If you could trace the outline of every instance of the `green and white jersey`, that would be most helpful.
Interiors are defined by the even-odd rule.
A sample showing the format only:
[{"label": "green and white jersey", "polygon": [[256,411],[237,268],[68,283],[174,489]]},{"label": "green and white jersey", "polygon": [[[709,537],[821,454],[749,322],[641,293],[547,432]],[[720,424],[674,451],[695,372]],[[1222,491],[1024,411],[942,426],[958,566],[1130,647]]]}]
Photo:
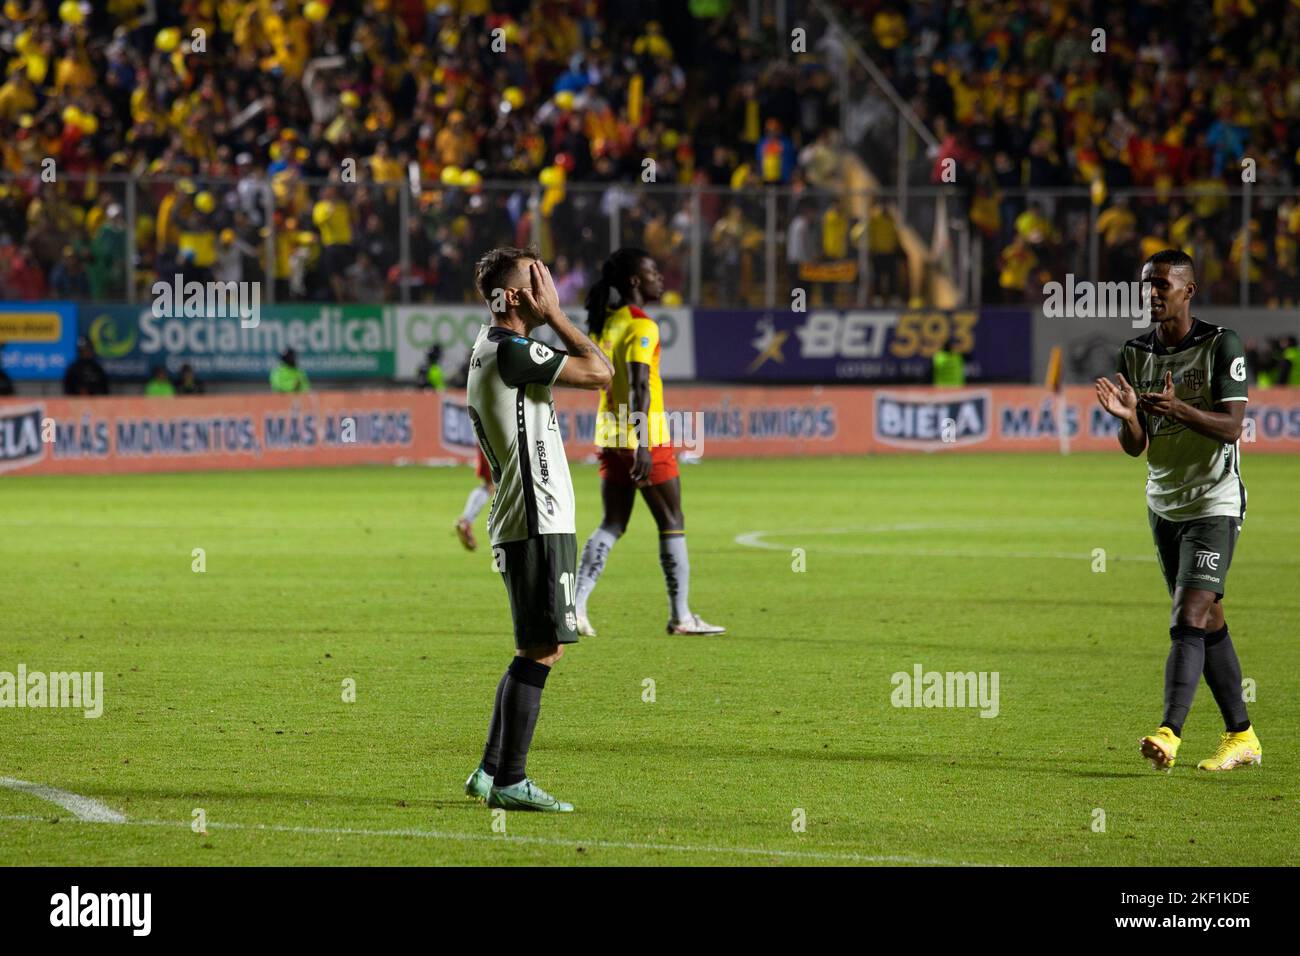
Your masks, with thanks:
[{"label": "green and white jersey", "polygon": [[[1184,521],[1213,516],[1245,517],[1246,491],[1240,473],[1240,443],[1224,444],[1203,435],[1166,416],[1148,416],[1139,408],[1138,415],[1148,437],[1147,503],[1152,512],[1171,521]],[[1119,352],[1118,369],[1138,392],[1163,391],[1165,371],[1172,371],[1175,396],[1193,407],[1212,412],[1218,403],[1247,401],[1245,354],[1239,338],[1234,331],[1194,319],[1188,335],[1178,345],[1167,349],[1159,340],[1157,327],[1140,337],[1129,340]]]},{"label": "green and white jersey", "polygon": [[575,533],[575,499],[567,462],[550,390],[569,354],[499,326],[482,326],[472,351],[467,383],[467,405],[482,450],[488,461],[496,489],[488,521],[489,538],[493,545],[546,534]]}]

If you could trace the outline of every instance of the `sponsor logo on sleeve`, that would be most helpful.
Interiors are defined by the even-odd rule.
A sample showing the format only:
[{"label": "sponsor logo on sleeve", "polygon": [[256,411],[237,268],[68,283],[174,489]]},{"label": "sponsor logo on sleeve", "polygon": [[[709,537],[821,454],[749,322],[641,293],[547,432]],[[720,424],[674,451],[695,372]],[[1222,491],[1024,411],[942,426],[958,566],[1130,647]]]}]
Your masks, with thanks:
[{"label": "sponsor logo on sleeve", "polygon": [[1239,356],[1232,361],[1230,368],[1230,375],[1233,380],[1243,383],[1246,379],[1245,357]]},{"label": "sponsor logo on sleeve", "polygon": [[530,345],[529,352],[530,356],[535,363],[539,364],[543,364],[553,357],[554,352],[545,345],[539,342],[534,342]]}]

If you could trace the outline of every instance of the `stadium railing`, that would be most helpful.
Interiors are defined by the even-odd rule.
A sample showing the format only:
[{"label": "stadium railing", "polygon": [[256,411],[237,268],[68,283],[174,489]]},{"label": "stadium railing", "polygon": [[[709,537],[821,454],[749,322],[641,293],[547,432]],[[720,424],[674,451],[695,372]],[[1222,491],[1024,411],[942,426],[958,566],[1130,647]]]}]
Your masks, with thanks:
[{"label": "stadium railing", "polygon": [[[579,303],[602,258],[619,245],[642,245],[658,258],[670,288],[684,304],[705,307],[789,308],[797,288],[825,306],[965,307],[992,304],[1042,304],[1042,285],[1071,274],[1097,281],[1129,280],[1152,243],[1181,244],[1199,260],[1204,304],[1245,306],[1294,302],[1300,295],[1294,256],[1285,256],[1271,226],[1290,191],[1266,187],[1113,190],[1099,206],[1086,188],[982,190],[953,185],[848,190],[754,185],[742,188],[652,183],[571,183],[552,189],[531,181],[409,188],[405,182],[334,184],[352,226],[351,264],[365,251],[374,268],[331,283],[336,262],[327,256],[313,215],[329,182],[290,176],[265,192],[234,179],[62,175],[55,184],[4,173],[0,178],[0,203],[9,205],[4,221],[22,223],[20,235],[0,236],[0,299],[147,301],[153,281],[169,277],[176,260],[176,229],[165,229],[160,249],[159,222],[178,193],[211,196],[213,212],[200,214],[199,230],[213,233],[219,257],[229,255],[231,243],[244,243],[238,278],[263,282],[263,303],[299,301],[473,302],[472,269],[477,254],[495,245],[533,242],[566,285],[567,304]],[[1033,257],[1020,283],[1005,265],[1016,236]],[[39,268],[44,291],[17,281],[17,252]],[[120,206],[120,234],[86,227],[113,205]],[[790,247],[797,217],[805,216],[803,253]],[[68,256],[81,260],[85,279],[59,268]],[[1043,222],[1019,218],[1036,203]],[[1112,211],[1121,204],[1133,213],[1130,225]],[[1249,255],[1239,255],[1245,230],[1250,229]]]}]

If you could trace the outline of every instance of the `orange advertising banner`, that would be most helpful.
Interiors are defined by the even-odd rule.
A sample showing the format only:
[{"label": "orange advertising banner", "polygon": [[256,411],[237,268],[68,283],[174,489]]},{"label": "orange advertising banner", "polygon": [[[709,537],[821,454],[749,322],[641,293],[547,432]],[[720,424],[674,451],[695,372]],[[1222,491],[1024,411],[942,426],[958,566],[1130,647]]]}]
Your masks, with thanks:
[{"label": "orange advertising banner", "polygon": [[[925,387],[874,388],[851,386],[803,387],[739,386],[684,386],[665,389],[666,414],[674,446],[682,453],[706,458],[869,454],[907,452],[1040,452],[1117,450],[1117,421],[1098,406],[1092,387],[1069,387],[1059,393],[1043,387],[1001,386],[948,389]],[[1247,452],[1300,452],[1300,387],[1256,392],[1248,408],[1243,444]],[[592,457],[597,398],[586,391],[555,389],[556,418],[571,462]],[[443,452],[473,460],[477,449],[461,394],[449,393],[441,400]],[[447,444],[447,436],[461,436],[460,443]],[[449,428],[447,423],[461,419],[464,424]]]},{"label": "orange advertising banner", "polygon": [[[478,448],[463,391],[317,391],[301,395],[242,394],[166,399],[137,398],[0,398],[0,474],[78,474],[384,464],[473,462]],[[1004,452],[1117,451],[1117,422],[1098,406],[1091,387],[1069,387],[1059,393],[1040,387],[929,388],[690,386],[666,390],[666,418],[678,454],[704,458],[845,455],[910,452]],[[1300,388],[1277,388],[1253,393],[1242,438],[1244,453],[1300,453]],[[589,391],[555,389],[556,418],[571,462],[593,459],[597,398]]]},{"label": "orange advertising banner", "polygon": [[328,466],[356,464],[397,464],[433,458],[438,414],[433,394],[408,391],[320,391],[297,395],[251,394],[165,398],[124,397],[0,399],[0,474],[83,474]]}]

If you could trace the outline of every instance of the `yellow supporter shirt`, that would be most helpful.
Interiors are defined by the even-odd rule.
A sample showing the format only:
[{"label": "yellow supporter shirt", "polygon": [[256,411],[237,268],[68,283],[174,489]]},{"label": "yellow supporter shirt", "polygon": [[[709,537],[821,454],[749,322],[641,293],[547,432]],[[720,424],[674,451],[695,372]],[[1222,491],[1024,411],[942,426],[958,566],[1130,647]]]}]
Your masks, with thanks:
[{"label": "yellow supporter shirt", "polygon": [[352,234],[349,208],[342,202],[322,200],[313,205],[312,220],[320,232],[323,246],[351,244]]},{"label": "yellow supporter shirt", "polygon": [[613,363],[614,374],[610,385],[601,393],[595,436],[596,446],[633,449],[638,445],[631,398],[629,364],[634,362],[648,365],[650,398],[648,420],[646,424],[649,446],[669,445],[670,435],[664,412],[662,379],[660,373],[660,342],[658,324],[642,310],[634,306],[625,306],[610,313],[602,330],[599,345]]},{"label": "yellow supporter shirt", "polygon": [[181,229],[179,233],[178,248],[181,253],[193,252],[193,263],[196,267],[209,268],[215,263],[217,256],[215,231],[210,228],[200,228],[192,230]]}]

